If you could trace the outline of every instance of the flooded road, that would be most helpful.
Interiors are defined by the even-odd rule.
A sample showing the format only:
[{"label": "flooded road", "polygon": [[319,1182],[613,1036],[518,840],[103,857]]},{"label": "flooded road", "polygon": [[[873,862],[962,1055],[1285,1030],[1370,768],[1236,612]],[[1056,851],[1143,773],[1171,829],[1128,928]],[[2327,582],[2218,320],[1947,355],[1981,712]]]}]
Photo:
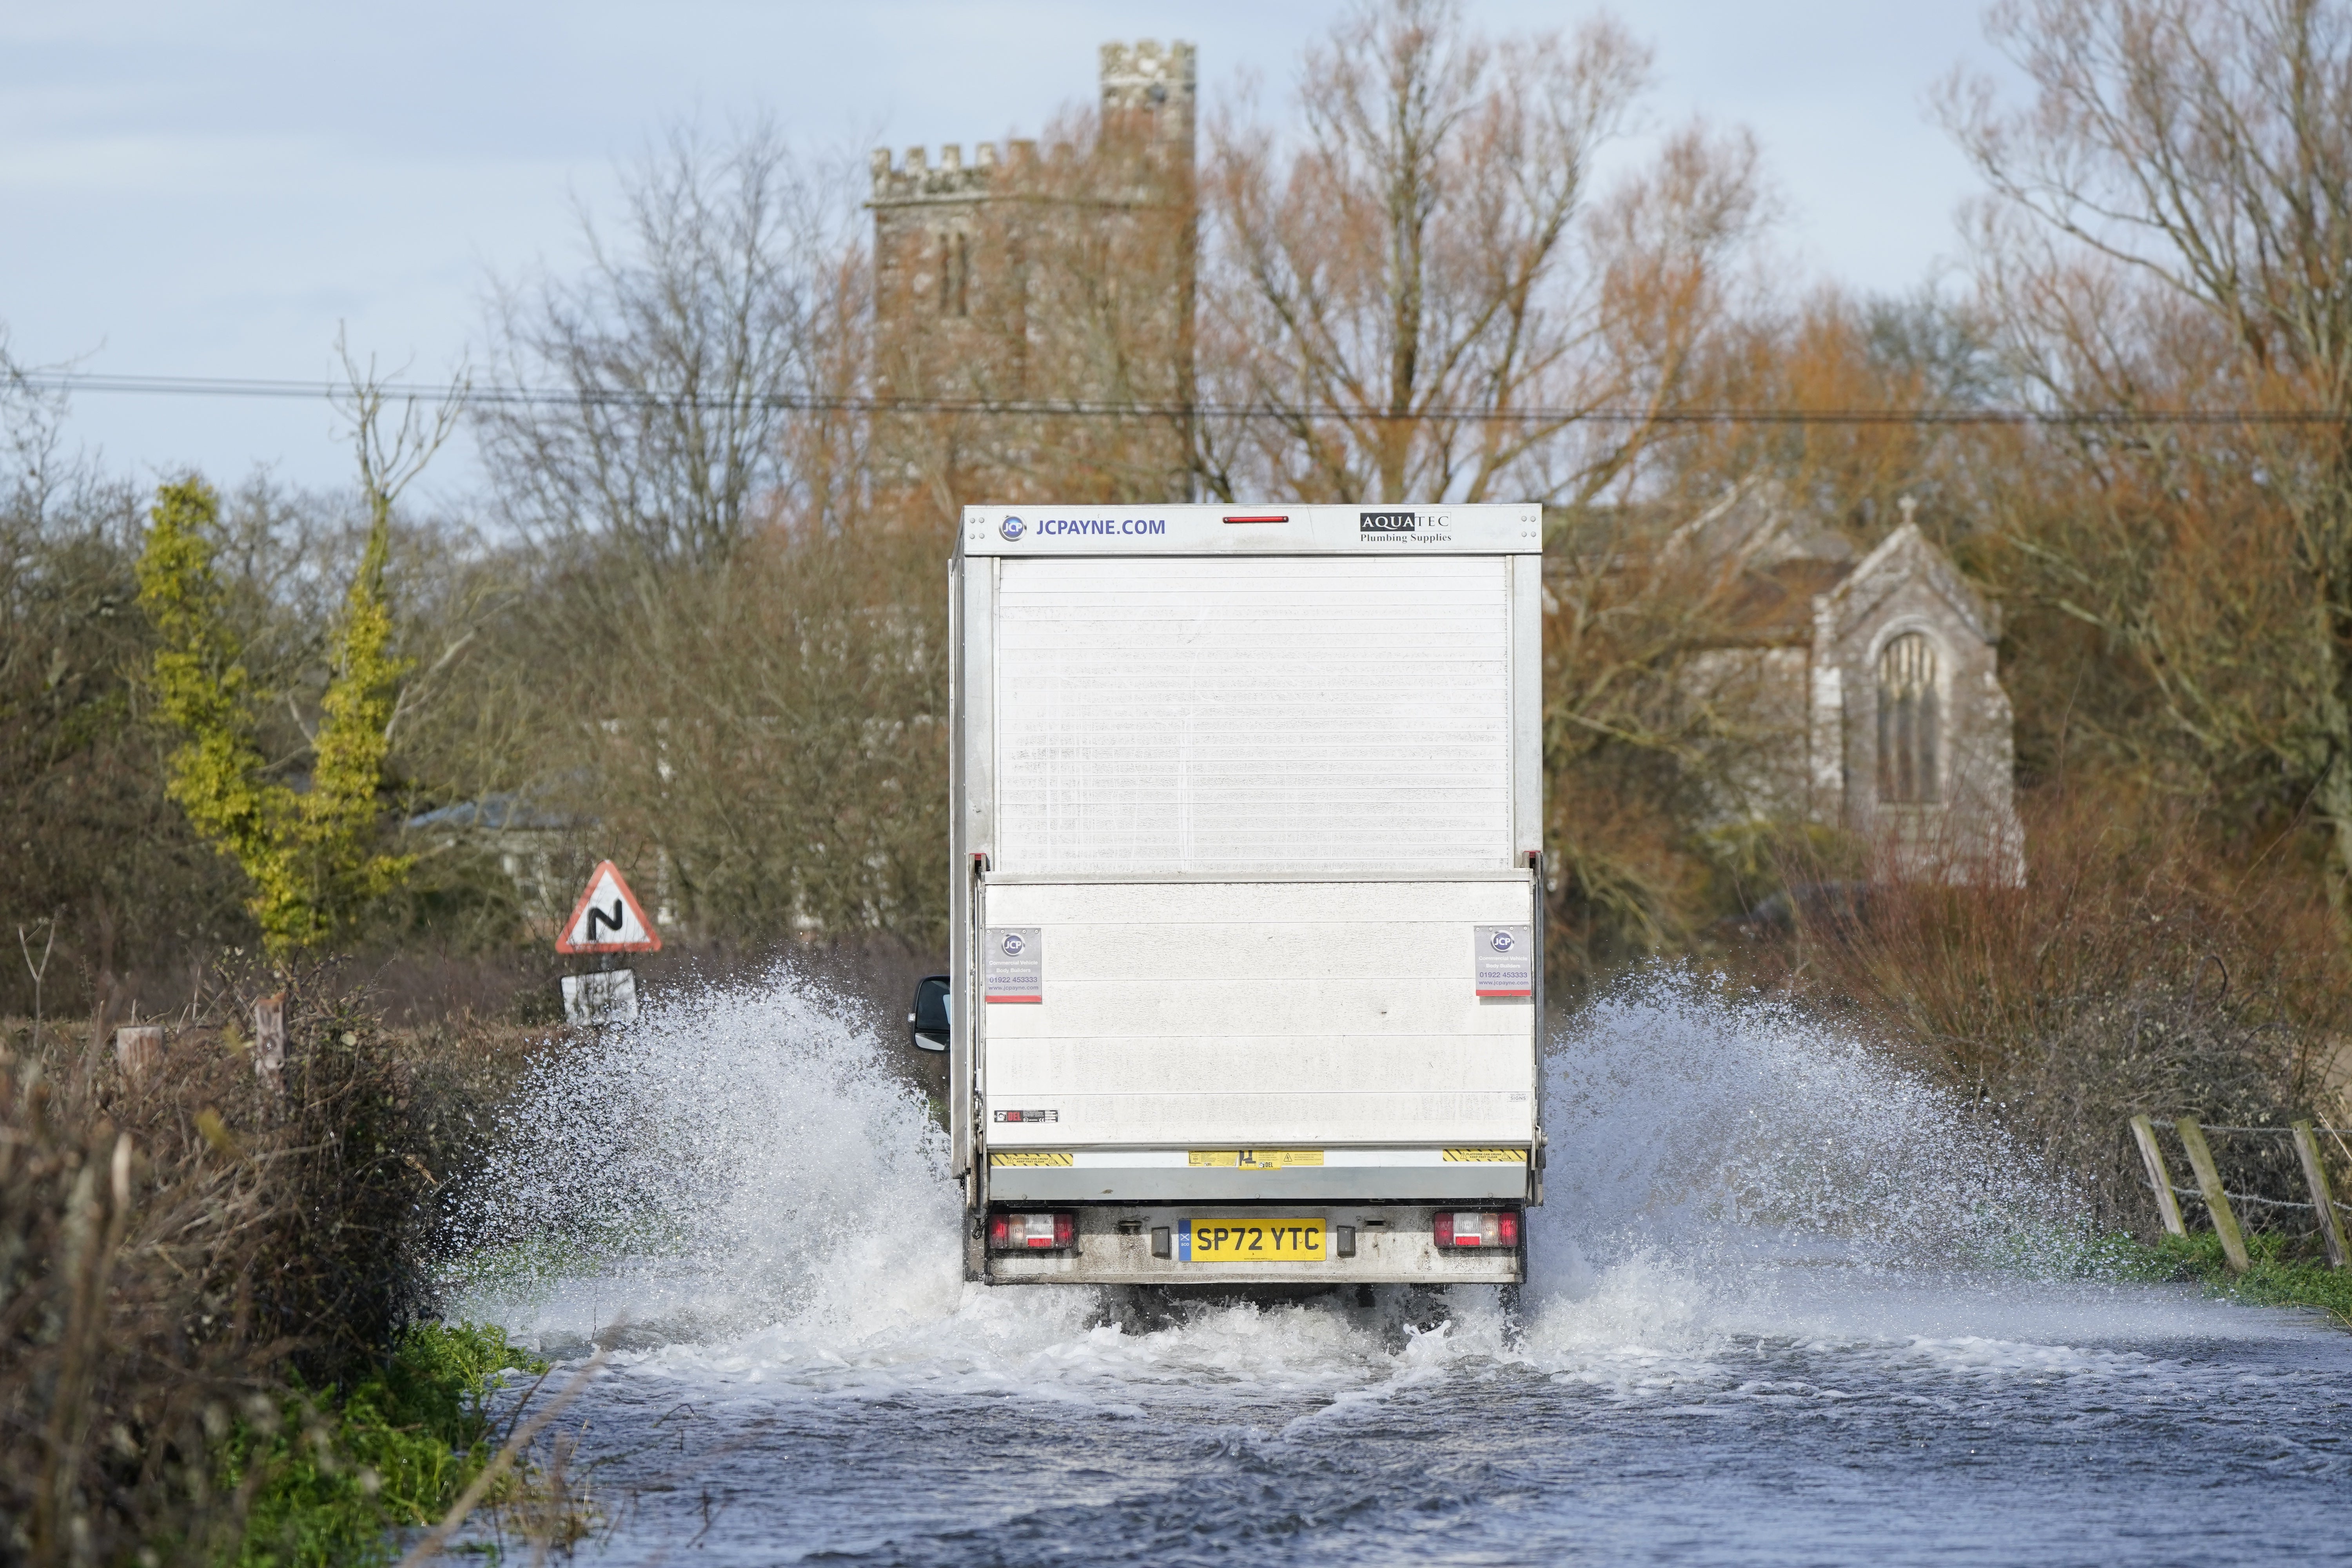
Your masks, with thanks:
[{"label": "flooded road", "polygon": [[1274,1306],[1195,1304],[1142,1313],[1090,1289],[968,1288],[954,1274],[953,1209],[921,1111],[871,1068],[871,1044],[831,1022],[825,999],[782,987],[657,1023],[602,1063],[538,1086],[494,1224],[569,1237],[562,1252],[488,1247],[461,1305],[575,1363],[598,1340],[608,1359],[569,1412],[602,1517],[579,1555],[588,1563],[2135,1563],[2352,1560],[2352,1336],[2306,1316],[2204,1300],[2194,1289],[2107,1282],[2067,1224],[2067,1196],[1927,1090],[1803,1020],[1669,993],[1626,1002],[1585,1019],[1554,1058],[1551,1191],[1531,1234],[1536,1275],[1513,1315],[1489,1289]]},{"label": "flooded road", "polygon": [[[914,1345],[817,1348],[774,1336],[623,1355],[577,1406],[606,1518],[588,1562],[969,1563],[1262,1562],[1518,1563],[1559,1562],[2130,1563],[2352,1560],[2342,1513],[2352,1494],[2352,1334],[2137,1288],[2039,1303],[1985,1335],[1862,1337],[1850,1323],[1792,1334],[1785,1314],[1726,1308],[1704,1324],[1627,1318],[1628,1300],[1555,1306],[1512,1348],[1488,1319],[1411,1337],[1329,1307],[1219,1310],[1181,1327],[1137,1336],[1029,1300],[976,1301]],[[1953,1302],[1899,1291],[1876,1302],[1890,1315],[1949,1312]]]}]

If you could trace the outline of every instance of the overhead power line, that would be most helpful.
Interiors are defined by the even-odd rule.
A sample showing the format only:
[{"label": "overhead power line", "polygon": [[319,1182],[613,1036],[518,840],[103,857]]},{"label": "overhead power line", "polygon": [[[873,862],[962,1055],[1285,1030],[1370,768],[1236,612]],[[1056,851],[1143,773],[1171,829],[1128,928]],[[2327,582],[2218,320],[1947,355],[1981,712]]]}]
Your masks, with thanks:
[{"label": "overhead power line", "polygon": [[[391,383],[378,388],[385,397],[478,406],[760,408],[782,411],[1045,417],[1375,420],[1379,413],[1334,405],[1020,399],[835,397],[793,394],[682,395],[663,391]],[[2051,410],[2013,407],[1921,407],[1878,409],[1812,409],[1780,407],[1643,408],[1532,406],[1514,409],[1429,407],[1397,417],[1405,422],[1533,424],[1853,426],[2059,426],[2122,427],[2146,426],[2316,425],[2352,423],[2347,413],[2301,409],[2137,409]],[[319,401],[349,390],[339,384],[283,379],[97,374],[26,371],[14,379],[33,391],[68,395],[102,394]]]}]

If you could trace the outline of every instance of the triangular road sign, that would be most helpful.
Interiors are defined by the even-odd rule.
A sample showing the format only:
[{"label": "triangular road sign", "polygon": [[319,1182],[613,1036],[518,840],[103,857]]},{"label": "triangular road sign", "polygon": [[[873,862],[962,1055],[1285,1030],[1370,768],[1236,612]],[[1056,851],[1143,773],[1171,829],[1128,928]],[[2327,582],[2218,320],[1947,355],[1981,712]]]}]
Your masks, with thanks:
[{"label": "triangular road sign", "polygon": [[555,945],[559,953],[594,953],[659,951],[662,942],[612,861],[606,860],[599,865]]}]

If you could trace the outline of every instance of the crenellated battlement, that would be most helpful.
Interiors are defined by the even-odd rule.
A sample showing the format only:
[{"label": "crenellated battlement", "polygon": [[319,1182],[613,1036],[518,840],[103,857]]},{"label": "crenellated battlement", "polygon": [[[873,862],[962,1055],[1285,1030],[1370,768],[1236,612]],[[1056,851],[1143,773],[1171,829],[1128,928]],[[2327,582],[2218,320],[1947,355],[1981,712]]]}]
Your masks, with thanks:
[{"label": "crenellated battlement", "polygon": [[891,149],[877,148],[870,154],[871,197],[876,202],[968,201],[985,195],[997,164],[997,150],[992,142],[977,144],[972,163],[966,165],[960,143],[940,146],[937,164],[932,163],[928,148],[918,146],[906,149],[903,163],[895,162]]},{"label": "crenellated battlement", "polygon": [[1143,114],[1151,117],[1153,139],[1163,145],[1179,148],[1189,162],[1193,143],[1197,90],[1197,53],[1193,44],[1141,40],[1132,44],[1108,43],[1100,47],[1100,106],[1106,116]]},{"label": "crenellated battlement", "polygon": [[936,165],[931,163],[928,147],[907,148],[900,163],[887,148],[876,148],[869,155],[872,203],[885,203],[972,201],[988,195],[995,172],[1002,166],[1022,167],[1034,162],[1038,155],[1034,140],[1016,139],[1006,142],[1002,163],[994,142],[976,143],[971,163],[964,163],[961,144],[942,144]]},{"label": "crenellated battlement", "polygon": [[[1149,114],[1153,120],[1152,140],[1189,162],[1192,144],[1197,89],[1197,50],[1192,43],[1141,40],[1132,43],[1107,43],[1100,47],[1100,106],[1106,115]],[[871,202],[876,205],[975,201],[988,196],[1000,160],[995,143],[982,142],[975,145],[971,163],[965,163],[961,144],[941,145],[935,164],[927,147],[907,148],[901,161],[888,149],[875,149],[870,155]],[[1034,141],[1013,140],[1005,142],[1003,164],[1018,167],[1038,157]],[[1057,160],[1069,154],[1066,146],[1055,146],[1052,155]]]}]

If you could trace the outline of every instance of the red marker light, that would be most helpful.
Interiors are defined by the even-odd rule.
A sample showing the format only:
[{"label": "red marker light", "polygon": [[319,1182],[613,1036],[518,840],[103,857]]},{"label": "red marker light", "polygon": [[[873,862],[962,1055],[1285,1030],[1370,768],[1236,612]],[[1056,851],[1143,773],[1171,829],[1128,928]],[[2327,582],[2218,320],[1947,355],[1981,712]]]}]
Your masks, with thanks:
[{"label": "red marker light", "polygon": [[1225,524],[1281,524],[1289,521],[1288,514],[1258,513],[1255,514],[1226,514],[1223,520]]},{"label": "red marker light", "polygon": [[1519,1216],[1516,1211],[1486,1212],[1443,1212],[1434,1216],[1433,1229],[1435,1245],[1442,1248],[1516,1248],[1519,1244]]},{"label": "red marker light", "polygon": [[991,1251],[1067,1250],[1076,1244],[1075,1215],[1068,1212],[1019,1214],[995,1213],[989,1217],[988,1245]]}]

